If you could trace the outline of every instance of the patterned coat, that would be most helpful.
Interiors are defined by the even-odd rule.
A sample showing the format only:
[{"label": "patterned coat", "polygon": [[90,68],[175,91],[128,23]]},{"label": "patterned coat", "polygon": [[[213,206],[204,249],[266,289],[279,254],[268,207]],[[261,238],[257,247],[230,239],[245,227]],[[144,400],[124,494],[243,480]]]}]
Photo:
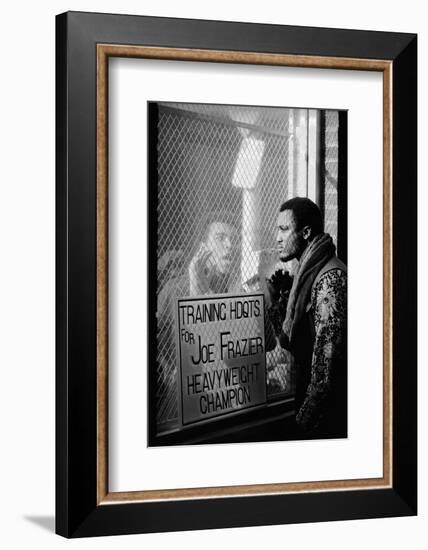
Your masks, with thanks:
[{"label": "patterned coat", "polygon": [[299,325],[292,352],[296,362],[296,423],[307,433],[322,437],[346,437],[347,433],[347,275],[345,266],[335,255],[321,270],[314,282],[306,312]]}]

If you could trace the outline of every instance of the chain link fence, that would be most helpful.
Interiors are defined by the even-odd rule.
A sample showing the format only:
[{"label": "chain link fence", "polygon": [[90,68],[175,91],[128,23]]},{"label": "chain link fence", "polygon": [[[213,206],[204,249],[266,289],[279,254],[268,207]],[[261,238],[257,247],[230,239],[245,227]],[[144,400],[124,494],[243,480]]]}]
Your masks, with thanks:
[{"label": "chain link fence", "polygon": [[[275,246],[276,224],[279,205],[292,195],[295,167],[293,109],[170,103],[158,103],[157,143],[158,163],[158,200],[157,205],[158,237],[158,311],[156,420],[158,433],[178,427],[178,403],[179,387],[176,364],[177,360],[174,310],[177,298],[190,296],[189,266],[198,253],[212,223],[226,224],[230,227],[227,274],[217,282],[216,293],[244,292],[258,290],[260,264],[268,258],[273,265],[276,261],[271,248]],[[266,354],[266,394],[268,401],[285,398],[293,394],[292,360],[290,355],[278,345]],[[334,183],[332,161],[325,173],[328,230],[334,231]],[[334,146],[334,121],[329,120],[331,127],[326,137],[330,148]]]}]

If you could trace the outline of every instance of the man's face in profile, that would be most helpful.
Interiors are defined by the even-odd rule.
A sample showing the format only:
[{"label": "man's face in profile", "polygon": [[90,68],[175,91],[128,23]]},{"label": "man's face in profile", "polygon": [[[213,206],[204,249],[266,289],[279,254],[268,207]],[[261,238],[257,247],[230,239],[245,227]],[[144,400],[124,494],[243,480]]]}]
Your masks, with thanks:
[{"label": "man's face in profile", "polygon": [[229,224],[221,222],[213,222],[210,226],[205,244],[207,249],[211,252],[211,260],[214,264],[218,272],[225,274],[230,273],[232,266],[233,255],[232,253],[233,229]]},{"label": "man's face in profile", "polygon": [[277,224],[277,248],[280,259],[284,262],[295,258],[299,259],[305,247],[306,243],[301,230],[297,230],[297,226],[294,214],[292,210],[285,210],[279,213]]}]

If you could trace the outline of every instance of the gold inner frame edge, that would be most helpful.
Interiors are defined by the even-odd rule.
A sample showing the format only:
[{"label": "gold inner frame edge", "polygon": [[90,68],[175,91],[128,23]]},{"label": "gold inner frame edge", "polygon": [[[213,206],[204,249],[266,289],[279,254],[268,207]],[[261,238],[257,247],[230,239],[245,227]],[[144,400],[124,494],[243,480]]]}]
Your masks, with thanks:
[{"label": "gold inner frame edge", "polygon": [[[392,390],[392,130],[392,62],[383,60],[260,53],[195,49],[97,44],[97,173],[96,180],[97,212],[96,216],[97,232],[97,382],[97,505],[106,505],[115,503],[231,497],[328,491],[387,488],[392,486],[392,429],[393,413]],[[108,487],[108,61],[109,57],[119,57],[229,63],[351,70],[378,71],[383,73],[383,477],[379,478],[261,484],[233,486],[132,491],[128,492],[109,492]]]}]

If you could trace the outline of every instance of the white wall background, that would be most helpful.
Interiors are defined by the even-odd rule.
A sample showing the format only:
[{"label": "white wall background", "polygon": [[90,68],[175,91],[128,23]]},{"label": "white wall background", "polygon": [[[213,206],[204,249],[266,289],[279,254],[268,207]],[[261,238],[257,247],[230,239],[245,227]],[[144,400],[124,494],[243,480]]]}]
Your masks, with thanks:
[{"label": "white wall background", "polygon": [[[175,548],[211,548],[240,546],[250,548],[272,545],[306,548],[352,549],[382,544],[386,549],[424,548],[426,543],[428,490],[424,465],[426,458],[425,424],[427,409],[422,397],[428,389],[423,368],[426,347],[422,339],[423,313],[427,308],[424,289],[420,288],[420,372],[419,383],[420,423],[420,516],[409,518],[252,528],[185,533],[147,535],[68,541],[54,535],[54,159],[54,15],[67,10],[79,10],[224,20],[411,32],[419,33],[419,70],[420,98],[424,89],[427,50],[426,39],[428,24],[421,1],[409,0],[405,3],[391,0],[348,2],[337,0],[284,3],[267,0],[261,3],[232,2],[225,0],[213,2],[160,0],[140,2],[127,0],[121,2],[110,0],[83,2],[61,0],[42,2],[8,2],[3,5],[0,20],[1,59],[0,110],[0,256],[2,263],[0,274],[0,362],[2,373],[0,392],[1,457],[0,462],[0,545],[8,549],[31,547],[56,548],[71,544],[80,548],[136,548],[144,545],[153,549],[171,545]],[[422,185],[425,174],[423,158],[426,111],[421,100],[419,113],[420,137],[419,206],[420,232],[419,247],[421,255],[425,243],[423,213],[427,206],[427,195]],[[425,273],[424,259],[420,255],[419,280],[423,281]]]}]

